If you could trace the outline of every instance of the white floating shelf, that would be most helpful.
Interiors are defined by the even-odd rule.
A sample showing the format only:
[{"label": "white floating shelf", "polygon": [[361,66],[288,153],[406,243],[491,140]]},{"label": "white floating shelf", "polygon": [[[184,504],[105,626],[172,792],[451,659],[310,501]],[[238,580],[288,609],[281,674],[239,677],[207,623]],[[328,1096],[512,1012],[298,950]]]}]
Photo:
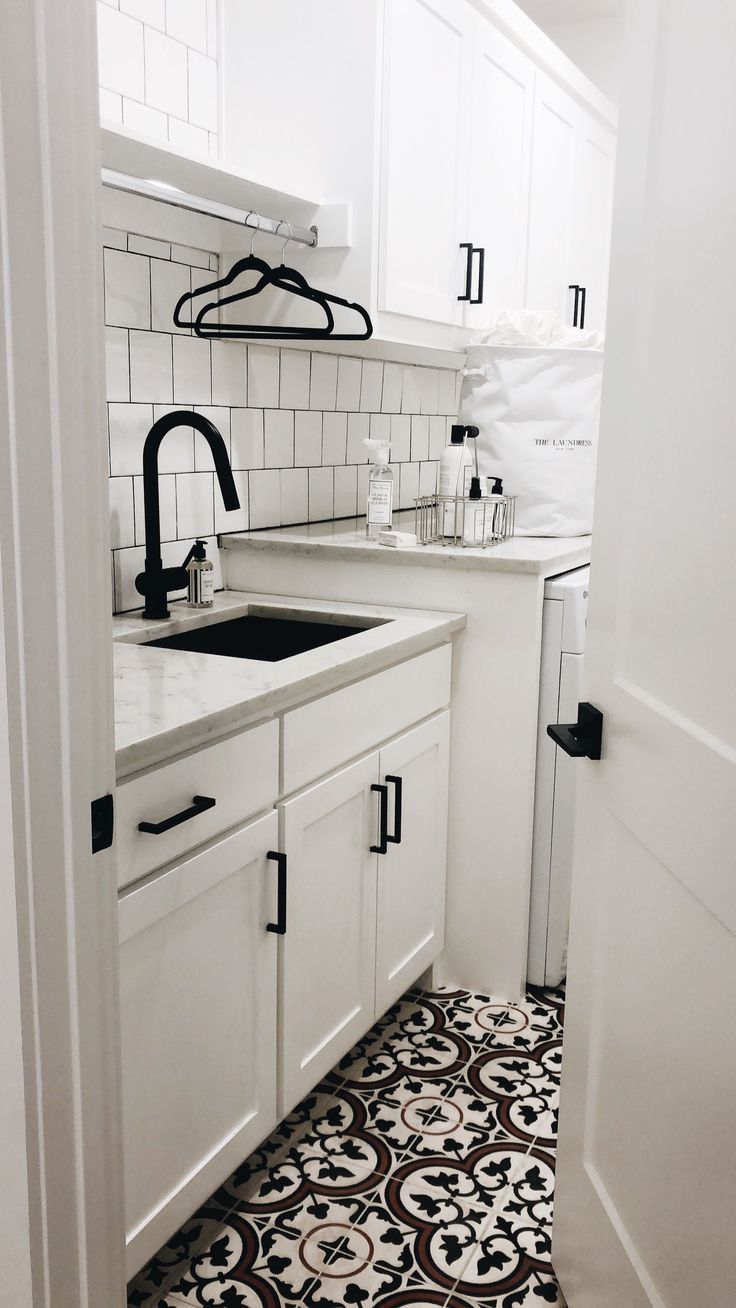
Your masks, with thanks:
[{"label": "white floating shelf", "polygon": [[[154,184],[211,202],[214,211],[203,221],[219,221],[225,216],[216,209],[260,214],[276,221],[282,220],[305,229],[317,226],[319,248],[349,247],[351,236],[350,204],[324,204],[315,197],[299,196],[207,162],[183,156],[163,144],[138,137],[121,130],[103,127],[101,131],[103,170],[139,179],[144,183]],[[184,206],[196,211],[196,205]]]}]

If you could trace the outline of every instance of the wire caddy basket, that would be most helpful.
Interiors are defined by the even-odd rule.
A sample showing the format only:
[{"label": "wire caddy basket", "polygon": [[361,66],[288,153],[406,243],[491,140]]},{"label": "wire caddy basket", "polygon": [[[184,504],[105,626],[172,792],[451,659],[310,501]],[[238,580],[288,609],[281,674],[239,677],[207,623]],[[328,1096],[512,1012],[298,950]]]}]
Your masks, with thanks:
[{"label": "wire caddy basket", "polygon": [[435,493],[415,498],[415,528],[418,545],[440,543],[446,546],[462,546],[480,548],[491,548],[510,540],[514,535],[516,495],[500,495],[472,499],[468,496],[454,496]]}]

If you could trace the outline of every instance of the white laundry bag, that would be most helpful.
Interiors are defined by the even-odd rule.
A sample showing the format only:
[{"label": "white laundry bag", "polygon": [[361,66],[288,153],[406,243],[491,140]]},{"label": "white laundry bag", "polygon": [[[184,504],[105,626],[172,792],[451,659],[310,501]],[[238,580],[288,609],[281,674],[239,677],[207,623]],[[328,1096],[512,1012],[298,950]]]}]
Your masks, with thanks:
[{"label": "white laundry bag", "polygon": [[592,528],[594,485],[600,411],[604,337],[598,332],[585,332],[564,325],[555,313],[504,314],[468,347],[461,394],[459,422],[478,426],[478,463],[482,475],[502,476],[505,493],[517,495],[515,533],[528,536],[575,536],[589,533]]}]

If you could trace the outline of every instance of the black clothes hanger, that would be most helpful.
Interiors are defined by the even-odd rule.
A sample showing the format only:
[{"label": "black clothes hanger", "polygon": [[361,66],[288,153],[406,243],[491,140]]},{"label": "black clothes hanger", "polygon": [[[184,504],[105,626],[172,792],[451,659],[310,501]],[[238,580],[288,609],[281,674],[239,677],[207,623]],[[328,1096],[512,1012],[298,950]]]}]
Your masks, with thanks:
[{"label": "black clothes hanger", "polygon": [[[203,338],[232,339],[308,339],[365,340],[373,335],[372,322],[366,310],[360,305],[311,287],[297,270],[287,267],[283,262],[283,256],[289,241],[288,236],[282,248],[282,263],[263,277],[257,285],[245,291],[210,302],[200,310],[193,324],[195,334]],[[304,291],[304,298],[310,298],[324,309],[327,319],[327,326],[323,328],[274,327],[272,323],[266,324],[210,323],[205,320],[206,315],[226,305],[254,297],[267,285],[274,285],[290,293],[301,294],[293,288],[295,282]],[[364,330],[348,333],[335,333],[334,319],[330,309],[331,304],[356,312],[362,320]],[[223,288],[228,282],[227,277],[220,284]]]},{"label": "black clothes hanger", "polygon": [[179,327],[193,327],[197,336],[218,337],[224,333],[219,330],[219,324],[206,324],[205,330],[198,330],[199,315],[195,322],[191,307],[189,320],[182,317],[182,311],[187,304],[192,305],[196,299],[228,287],[246,271],[256,271],[261,273],[261,279],[256,285],[223,300],[210,302],[202,312],[215,308],[222,304],[255,296],[267,286],[272,284],[296,296],[315,302],[323,309],[325,316],[325,328],[274,327],[272,323],[258,334],[262,336],[280,338],[310,338],[313,332],[318,332],[321,337],[325,331],[330,334],[334,326],[334,318],[331,311],[319,293],[315,294],[306,279],[298,270],[286,267],[283,263],[276,270],[264,260],[255,255],[253,245],[256,236],[254,231],[250,253],[235,263],[226,276],[182,295],[175,306],[173,317],[175,325]]}]

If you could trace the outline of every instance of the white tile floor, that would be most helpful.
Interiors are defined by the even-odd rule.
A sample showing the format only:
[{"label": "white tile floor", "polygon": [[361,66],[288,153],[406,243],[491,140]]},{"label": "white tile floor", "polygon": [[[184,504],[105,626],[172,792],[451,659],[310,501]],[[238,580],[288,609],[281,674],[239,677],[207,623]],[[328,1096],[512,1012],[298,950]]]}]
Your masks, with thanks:
[{"label": "white tile floor", "polygon": [[278,1308],[304,1304],[311,1308],[431,1308],[531,1308],[536,1304],[565,1305],[549,1262],[564,991],[534,991],[519,1005],[508,1005],[468,991],[412,992],[405,996],[169,1243],[129,1286],[128,1308]]}]

